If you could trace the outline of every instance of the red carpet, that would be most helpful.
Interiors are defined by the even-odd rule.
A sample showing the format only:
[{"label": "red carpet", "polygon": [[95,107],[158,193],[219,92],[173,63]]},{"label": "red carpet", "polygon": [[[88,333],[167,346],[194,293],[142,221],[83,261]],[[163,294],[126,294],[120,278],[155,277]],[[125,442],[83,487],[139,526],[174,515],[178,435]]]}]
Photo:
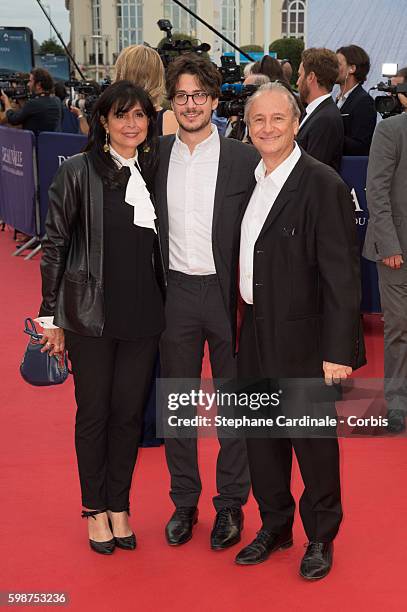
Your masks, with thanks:
[{"label": "red carpet", "polygon": [[[0,233],[1,331],[0,357],[1,379],[1,485],[0,591],[67,592],[70,598],[69,609],[77,611],[188,610],[196,611],[261,610],[285,611],[298,610],[404,610],[407,586],[404,578],[407,504],[406,488],[407,456],[405,439],[341,439],[343,491],[345,519],[336,542],[334,569],[325,581],[309,584],[298,578],[298,567],[306,539],[300,521],[296,519],[294,548],[276,554],[261,566],[244,568],[233,565],[233,559],[239,547],[216,553],[211,551],[208,544],[213,515],[211,497],[215,490],[214,471],[217,441],[204,440],[200,447],[204,491],[200,505],[200,518],[192,541],[179,549],[168,548],[162,530],[173,508],[168,496],[168,476],[162,448],[141,450],[132,492],[132,521],[139,543],[135,552],[117,550],[112,557],[98,556],[88,548],[85,522],[80,519],[80,500],[73,441],[74,405],[71,380],[60,388],[34,389],[21,380],[17,369],[27,340],[22,331],[24,316],[36,314],[40,299],[38,257],[28,262],[10,256],[13,250],[12,232]],[[358,374],[365,377],[382,375],[382,325],[378,316],[366,317],[369,365]],[[255,504],[251,498],[245,509],[246,523],[242,543],[247,544],[260,525]],[[297,499],[302,487],[298,471],[295,467],[294,488]]]}]

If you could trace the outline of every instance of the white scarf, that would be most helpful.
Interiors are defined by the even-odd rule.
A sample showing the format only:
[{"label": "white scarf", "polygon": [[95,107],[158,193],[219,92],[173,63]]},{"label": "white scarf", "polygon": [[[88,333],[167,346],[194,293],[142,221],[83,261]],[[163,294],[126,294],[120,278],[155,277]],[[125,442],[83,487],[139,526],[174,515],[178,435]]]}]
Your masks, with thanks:
[{"label": "white scarf", "polygon": [[150,196],[143,178],[137,164],[138,154],[137,150],[135,156],[129,159],[125,159],[120,155],[110,145],[110,152],[118,167],[124,166],[129,168],[131,174],[126,187],[125,202],[134,207],[134,216],[133,220],[134,224],[138,226],[152,229],[156,234],[156,230],[154,221],[156,218],[154,207],[151,201]]}]

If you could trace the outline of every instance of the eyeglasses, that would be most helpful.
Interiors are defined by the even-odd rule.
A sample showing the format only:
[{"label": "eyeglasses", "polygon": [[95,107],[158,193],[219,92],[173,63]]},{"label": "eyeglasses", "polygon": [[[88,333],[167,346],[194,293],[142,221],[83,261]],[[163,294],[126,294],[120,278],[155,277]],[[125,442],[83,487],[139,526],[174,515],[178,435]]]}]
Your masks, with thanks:
[{"label": "eyeglasses", "polygon": [[196,105],[204,105],[207,101],[209,94],[205,92],[197,92],[190,94],[180,92],[175,94],[173,98],[174,102],[178,105],[186,105],[190,97],[193,101]]}]

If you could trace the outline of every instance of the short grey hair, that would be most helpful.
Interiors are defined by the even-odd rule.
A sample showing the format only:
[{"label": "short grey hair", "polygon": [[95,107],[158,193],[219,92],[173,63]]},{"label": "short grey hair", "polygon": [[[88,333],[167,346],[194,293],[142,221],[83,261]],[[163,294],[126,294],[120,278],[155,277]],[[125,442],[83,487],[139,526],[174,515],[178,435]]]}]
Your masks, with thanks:
[{"label": "short grey hair", "polygon": [[263,94],[269,92],[278,92],[284,94],[288,101],[291,108],[292,114],[294,119],[299,119],[301,115],[300,109],[293,93],[291,93],[289,89],[280,83],[276,82],[271,82],[262,85],[256,90],[254,94],[249,97],[246,103],[244,111],[244,122],[249,126],[249,116],[251,107],[256,99],[260,97]]},{"label": "short grey hair", "polygon": [[244,68],[243,73],[244,77],[247,77],[250,73],[251,75],[251,71],[255,63],[254,61],[247,63]]},{"label": "short grey hair", "polygon": [[260,74],[251,73],[251,74],[246,77],[246,78],[251,77],[253,78],[253,82],[249,85],[254,85],[258,87],[259,87],[265,84],[270,83],[270,79],[267,75],[258,73]]}]

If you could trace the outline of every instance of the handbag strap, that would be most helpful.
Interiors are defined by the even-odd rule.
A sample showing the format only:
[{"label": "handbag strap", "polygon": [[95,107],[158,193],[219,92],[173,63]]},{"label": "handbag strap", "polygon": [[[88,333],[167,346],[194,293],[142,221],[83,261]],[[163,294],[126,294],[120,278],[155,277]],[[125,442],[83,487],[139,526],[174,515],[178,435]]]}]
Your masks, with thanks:
[{"label": "handbag strap", "polygon": [[37,329],[33,320],[33,319],[29,317],[25,319],[25,324],[24,333],[30,335],[33,339],[38,340],[42,339],[42,334],[38,333]]}]

